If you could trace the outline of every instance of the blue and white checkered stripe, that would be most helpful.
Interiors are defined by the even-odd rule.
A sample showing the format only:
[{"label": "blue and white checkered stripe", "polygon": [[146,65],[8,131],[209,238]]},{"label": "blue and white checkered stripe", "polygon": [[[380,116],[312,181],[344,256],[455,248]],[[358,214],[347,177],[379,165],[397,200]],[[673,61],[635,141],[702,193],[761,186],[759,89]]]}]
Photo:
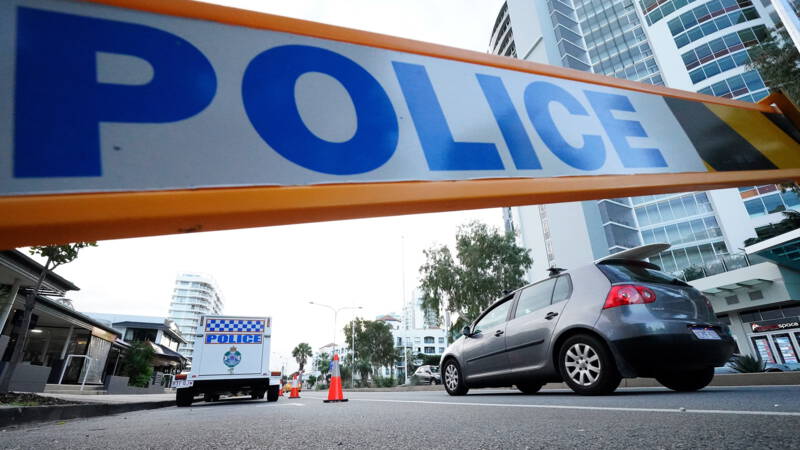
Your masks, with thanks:
[{"label": "blue and white checkered stripe", "polygon": [[206,324],[205,331],[212,332],[264,332],[264,320],[231,319],[208,319]]}]

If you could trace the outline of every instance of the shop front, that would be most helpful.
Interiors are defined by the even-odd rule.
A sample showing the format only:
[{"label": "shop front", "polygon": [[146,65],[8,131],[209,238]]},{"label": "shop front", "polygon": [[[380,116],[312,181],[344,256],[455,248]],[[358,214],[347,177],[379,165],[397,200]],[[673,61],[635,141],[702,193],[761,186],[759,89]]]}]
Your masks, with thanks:
[{"label": "shop front", "polygon": [[749,323],[752,332],[748,335],[756,352],[765,363],[772,364],[800,364],[800,317],[787,317],[783,318]]},{"label": "shop front", "polygon": [[[27,389],[44,388],[44,384],[101,384],[112,343],[120,334],[112,329],[106,328],[87,317],[55,301],[38,296],[26,342],[23,350],[22,365],[26,367],[26,376],[30,377],[33,372],[37,382],[26,383]],[[11,319],[5,325],[1,333],[9,338],[9,344],[0,358],[4,363],[10,360],[12,350],[22,333],[23,300],[17,299],[12,310]]]}]

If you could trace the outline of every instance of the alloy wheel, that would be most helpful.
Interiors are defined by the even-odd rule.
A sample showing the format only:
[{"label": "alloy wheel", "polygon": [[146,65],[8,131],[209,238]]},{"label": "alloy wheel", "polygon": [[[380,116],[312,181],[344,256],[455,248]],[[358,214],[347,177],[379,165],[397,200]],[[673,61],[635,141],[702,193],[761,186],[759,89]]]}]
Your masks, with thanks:
[{"label": "alloy wheel", "polygon": [[459,374],[458,369],[455,364],[449,364],[445,370],[445,382],[449,390],[454,391],[458,388],[459,380]]},{"label": "alloy wheel", "polygon": [[600,375],[601,371],[601,366],[600,359],[596,351],[590,346],[584,343],[576,343],[569,348],[565,354],[564,361],[568,376],[575,383],[582,386],[589,386],[596,382]]}]

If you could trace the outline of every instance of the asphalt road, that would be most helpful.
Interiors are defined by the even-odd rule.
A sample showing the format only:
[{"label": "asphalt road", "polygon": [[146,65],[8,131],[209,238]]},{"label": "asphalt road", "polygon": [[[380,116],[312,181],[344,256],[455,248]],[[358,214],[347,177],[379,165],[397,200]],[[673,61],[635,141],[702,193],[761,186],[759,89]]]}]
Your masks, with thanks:
[{"label": "asphalt road", "polygon": [[676,393],[660,388],[619,389],[616,395],[601,397],[580,397],[568,391],[547,391],[534,395],[525,395],[509,390],[474,390],[466,397],[450,397],[442,391],[389,393],[346,393],[349,403],[323,404],[323,392],[304,392],[301,399],[290,400],[284,397],[275,403],[237,399],[212,403],[197,403],[191,408],[168,408],[104,417],[8,428],[0,431],[0,448],[376,448],[467,448],[472,449],[505,448],[772,448],[781,449],[800,448],[800,386],[769,387],[720,387],[689,394]]}]

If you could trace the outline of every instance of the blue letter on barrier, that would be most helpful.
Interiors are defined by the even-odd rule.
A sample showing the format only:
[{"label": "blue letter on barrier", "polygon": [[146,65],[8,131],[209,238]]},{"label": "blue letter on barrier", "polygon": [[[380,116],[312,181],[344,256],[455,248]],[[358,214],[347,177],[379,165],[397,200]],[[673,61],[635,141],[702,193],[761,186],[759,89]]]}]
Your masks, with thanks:
[{"label": "blue letter on barrier", "polygon": [[[172,34],[146,26],[19,7],[17,24],[17,60],[16,71],[14,176],[19,177],[69,177],[102,175],[99,122],[156,123],[177,121],[199,113],[212,101],[216,90],[216,79],[213,68],[205,57],[188,42]],[[96,52],[123,54],[142,58],[152,65],[154,73],[152,81],[144,85],[120,85],[99,83],[97,79]]]},{"label": "blue letter on barrier", "polygon": [[585,116],[589,115],[578,100],[561,87],[547,82],[533,82],[525,90],[524,98],[529,117],[534,127],[544,142],[555,155],[565,163],[573,167],[583,170],[594,170],[602,167],[605,161],[605,149],[601,137],[594,135],[583,135],[584,145],[580,148],[573,147],[564,139],[555,124],[549,110],[549,103],[554,102],[559,103],[566,108],[569,113],[574,115]]},{"label": "blue letter on barrier", "polygon": [[[385,164],[395,152],[398,140],[398,127],[396,115],[387,94],[377,80],[363,68],[350,59],[329,50],[309,46],[287,45],[268,50],[255,57],[247,67],[242,84],[242,93],[245,109],[252,124],[264,141],[280,154],[294,163],[311,170],[334,175],[347,175],[368,172]],[[307,72],[318,72],[326,74],[338,80],[348,92],[355,108],[357,117],[357,127],[355,135],[347,142],[339,143],[327,141],[319,138],[306,127],[296,105],[295,96],[295,85],[298,78]]]},{"label": "blue letter on barrier", "polygon": [[505,140],[517,169],[542,169],[541,165],[517,112],[500,77],[477,74],[477,78]]},{"label": "blue letter on barrier", "polygon": [[504,166],[495,145],[490,143],[455,142],[428,76],[424,67],[416,64],[393,62],[393,66],[408,106],[430,169],[437,171],[476,170],[502,170]]},{"label": "blue letter on barrier", "polygon": [[618,119],[612,116],[612,110],[631,112],[636,112],[629,100],[626,96],[590,91],[584,91],[616,150],[624,166],[636,168],[649,167],[663,167],[668,166],[660,151],[655,148],[632,148],[627,141],[627,137],[648,137],[640,122]]}]

